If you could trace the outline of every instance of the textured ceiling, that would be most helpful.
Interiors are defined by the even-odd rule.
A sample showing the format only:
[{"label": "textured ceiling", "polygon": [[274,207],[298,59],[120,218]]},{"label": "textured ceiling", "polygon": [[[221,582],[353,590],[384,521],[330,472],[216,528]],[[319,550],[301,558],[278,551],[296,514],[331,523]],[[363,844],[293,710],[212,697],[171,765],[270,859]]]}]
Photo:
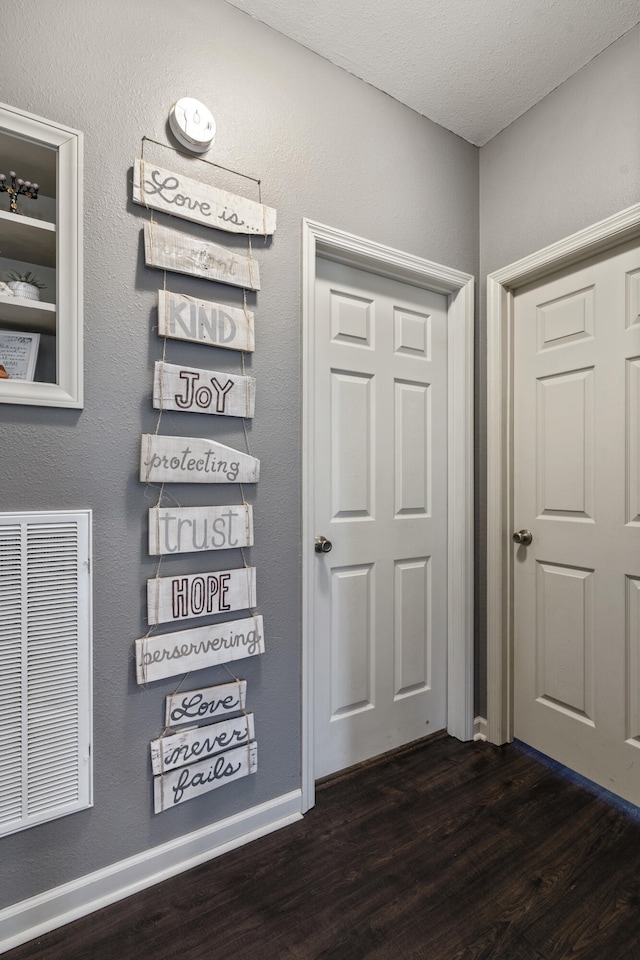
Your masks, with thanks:
[{"label": "textured ceiling", "polygon": [[482,145],[640,21],[640,0],[301,0],[229,0],[235,6],[475,144]]}]

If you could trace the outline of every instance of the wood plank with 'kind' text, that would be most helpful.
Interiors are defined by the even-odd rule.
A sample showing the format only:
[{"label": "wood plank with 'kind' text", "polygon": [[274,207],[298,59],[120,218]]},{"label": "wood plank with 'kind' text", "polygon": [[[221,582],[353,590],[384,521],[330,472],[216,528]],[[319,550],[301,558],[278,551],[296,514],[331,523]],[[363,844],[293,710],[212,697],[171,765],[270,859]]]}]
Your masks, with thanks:
[{"label": "wood plank with 'kind' text", "polygon": [[229,683],[206,688],[184,691],[165,697],[165,727],[173,727],[209,719],[244,710],[246,705],[247,680],[238,680]]},{"label": "wood plank with 'kind' text", "polygon": [[246,352],[255,352],[254,313],[245,308],[234,307],[167,291],[158,290],[158,332],[159,336],[182,340]]},{"label": "wood plank with 'kind' text", "polygon": [[255,739],[254,720],[253,714],[246,714],[239,717],[205,725],[179,733],[171,733],[150,742],[152,772],[157,775],[192,763],[248,743]]},{"label": "wood plank with 'kind' text", "polygon": [[154,812],[158,813],[213,789],[256,772],[257,768],[257,745],[254,740],[251,744],[233,749],[209,759],[154,778]]},{"label": "wood plank with 'kind' text", "polygon": [[258,483],[260,472],[260,460],[210,439],[156,435],[142,435],[140,459],[140,478],[141,482],[224,483]]},{"label": "wood plank with 'kind' text", "polygon": [[136,640],[136,678],[139,685],[236,660],[263,654],[265,650],[263,619],[260,614],[251,617],[164,634],[146,637]]},{"label": "wood plank with 'kind' text", "polygon": [[162,578],[156,577],[147,580],[147,617],[149,624],[165,623],[208,615],[250,609],[256,605],[256,567],[241,567],[228,570]]},{"label": "wood plank with 'kind' text", "polygon": [[254,417],[255,403],[255,379],[251,377],[177,365],[156,360],[154,376],[153,406],[157,409],[249,418]]},{"label": "wood plank with 'kind' text", "polygon": [[263,236],[272,235],[276,228],[276,210],[263,204],[166,170],[144,160],[136,159],[134,164],[133,199],[138,204],[217,229],[238,234],[258,234]]},{"label": "wood plank with 'kind' text", "polygon": [[173,508],[150,508],[148,518],[148,551],[151,556],[253,546],[253,510],[250,504]]},{"label": "wood plank with 'kind' text", "polygon": [[160,226],[156,223],[144,223],[145,261],[147,266],[179,273],[186,274],[253,290],[260,290],[259,264],[255,258],[242,255],[219,245],[192,237],[181,232]]}]

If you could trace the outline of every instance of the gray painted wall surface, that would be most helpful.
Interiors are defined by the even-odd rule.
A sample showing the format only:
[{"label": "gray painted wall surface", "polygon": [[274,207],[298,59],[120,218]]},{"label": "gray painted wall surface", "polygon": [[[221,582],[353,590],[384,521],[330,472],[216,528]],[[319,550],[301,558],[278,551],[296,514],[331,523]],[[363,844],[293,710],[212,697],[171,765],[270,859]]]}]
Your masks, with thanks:
[{"label": "gray painted wall surface", "polygon": [[[85,131],[85,407],[82,412],[0,405],[1,510],[94,509],[94,572],[95,808],[0,840],[0,908],[298,788],[300,781],[300,222],[303,215],[477,275],[478,229],[478,162],[477,149],[218,0],[111,2],[94,0],[24,0],[4,40],[0,68],[0,101]],[[171,679],[140,690],[133,679],[132,641],[145,633],[145,581],[157,568],[146,555],[146,510],[157,498],[137,481],[139,434],[155,430],[156,418],[150,403],[152,365],[163,345],[154,332],[156,295],[163,274],[144,268],[140,234],[147,212],[131,203],[131,166],[143,135],[166,142],[166,118],[172,102],[187,94],[210,105],[219,127],[212,160],[262,179],[264,201],[278,209],[278,229],[272,244],[253,243],[260,261],[262,292],[247,299],[257,312],[257,351],[246,367],[257,379],[257,413],[249,432],[251,452],[263,460],[263,478],[255,489],[244,488],[255,504],[256,545],[249,555],[257,567],[259,608],[265,617],[267,655],[237,664],[237,673],[248,680],[248,705],[255,713],[260,756],[260,773],[154,817],[147,744],[162,730],[164,695],[176,689]],[[244,450],[242,428],[232,420],[210,426],[202,415],[164,414],[161,432],[212,436]],[[150,145],[147,157],[255,198],[253,184]],[[167,357],[174,362],[239,371],[239,354],[169,341]],[[242,302],[240,291],[169,275],[167,288],[237,304]],[[230,556],[193,557],[166,559],[162,574],[224,567]],[[212,502],[208,490],[181,487],[171,490],[185,505]],[[223,666],[190,677],[189,687],[224,681],[229,675]]]},{"label": "gray painted wall surface", "polygon": [[[485,557],[486,451],[486,330],[484,304],[485,275],[640,201],[640,27],[636,27],[598,56],[480,150],[480,243],[482,290],[476,394],[478,399],[477,490],[478,557]],[[484,563],[477,564],[478,580],[477,596],[478,712],[486,716],[486,673],[485,592]]]}]

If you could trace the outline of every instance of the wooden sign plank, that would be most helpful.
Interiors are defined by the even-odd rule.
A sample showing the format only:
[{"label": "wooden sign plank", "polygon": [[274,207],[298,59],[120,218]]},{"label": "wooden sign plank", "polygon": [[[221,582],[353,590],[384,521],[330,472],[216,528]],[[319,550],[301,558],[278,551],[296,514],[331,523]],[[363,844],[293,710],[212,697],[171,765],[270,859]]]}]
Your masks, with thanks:
[{"label": "wooden sign plank", "polygon": [[255,741],[247,746],[238,747],[212,758],[154,778],[154,809],[157,814],[178,804],[230,782],[257,772],[257,745]]},{"label": "wooden sign plank", "polygon": [[260,290],[259,265],[255,258],[242,255],[219,245],[190,236],[178,231],[161,226],[156,223],[144,223],[145,261],[147,266],[179,273],[186,274],[253,290]]},{"label": "wooden sign plank", "polygon": [[148,518],[148,551],[151,556],[253,546],[253,512],[250,504],[177,508],[150,508]]},{"label": "wooden sign plank", "polygon": [[140,462],[140,481],[145,482],[224,483],[258,483],[260,471],[260,460],[210,439],[156,435],[142,435]]},{"label": "wooden sign plank", "polygon": [[178,733],[169,734],[150,742],[152,772],[157,775],[207,758],[239,746],[247,744],[255,739],[254,719],[253,714],[246,714],[242,716],[202,726]]},{"label": "wooden sign plank", "polygon": [[276,228],[276,209],[170,171],[142,159],[136,159],[134,163],[133,201],[141,205],[217,229],[238,234],[257,234],[263,236],[272,235]]},{"label": "wooden sign plank", "polygon": [[228,570],[189,575],[179,575],[163,578],[158,577],[147,580],[147,618],[150,625],[209,615],[253,608],[256,604],[256,567],[241,567]]},{"label": "wooden sign plank", "polygon": [[255,378],[172,364],[157,360],[155,366],[153,396],[153,406],[157,409],[249,418],[253,418],[255,409]]},{"label": "wooden sign plank", "polygon": [[236,660],[263,654],[265,650],[262,615],[184,630],[162,635],[155,635],[136,640],[136,678],[139,685]]},{"label": "wooden sign plank", "polygon": [[158,290],[158,334],[161,336],[246,352],[255,352],[254,313],[248,309],[225,305],[163,290]]},{"label": "wooden sign plank", "polygon": [[245,709],[246,703],[247,680],[238,680],[225,684],[176,693],[165,698],[165,727],[174,727],[189,723],[218,717]]}]

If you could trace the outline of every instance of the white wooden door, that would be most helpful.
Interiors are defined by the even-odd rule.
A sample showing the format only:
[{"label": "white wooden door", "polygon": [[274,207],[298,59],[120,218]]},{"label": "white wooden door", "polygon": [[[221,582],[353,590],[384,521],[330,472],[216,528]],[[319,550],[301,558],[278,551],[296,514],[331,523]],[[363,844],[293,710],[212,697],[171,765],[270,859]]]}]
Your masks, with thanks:
[{"label": "white wooden door", "polygon": [[315,741],[315,777],[320,777],[429,734],[446,726],[447,558],[447,297],[319,258],[316,287],[314,381],[315,437],[315,534],[329,539],[334,549],[315,557],[314,611]]},{"label": "white wooden door", "polygon": [[514,546],[514,736],[627,799],[640,804],[640,247],[628,244],[600,258],[560,273],[548,281],[522,289],[514,298],[514,527],[532,532],[531,546]]}]

